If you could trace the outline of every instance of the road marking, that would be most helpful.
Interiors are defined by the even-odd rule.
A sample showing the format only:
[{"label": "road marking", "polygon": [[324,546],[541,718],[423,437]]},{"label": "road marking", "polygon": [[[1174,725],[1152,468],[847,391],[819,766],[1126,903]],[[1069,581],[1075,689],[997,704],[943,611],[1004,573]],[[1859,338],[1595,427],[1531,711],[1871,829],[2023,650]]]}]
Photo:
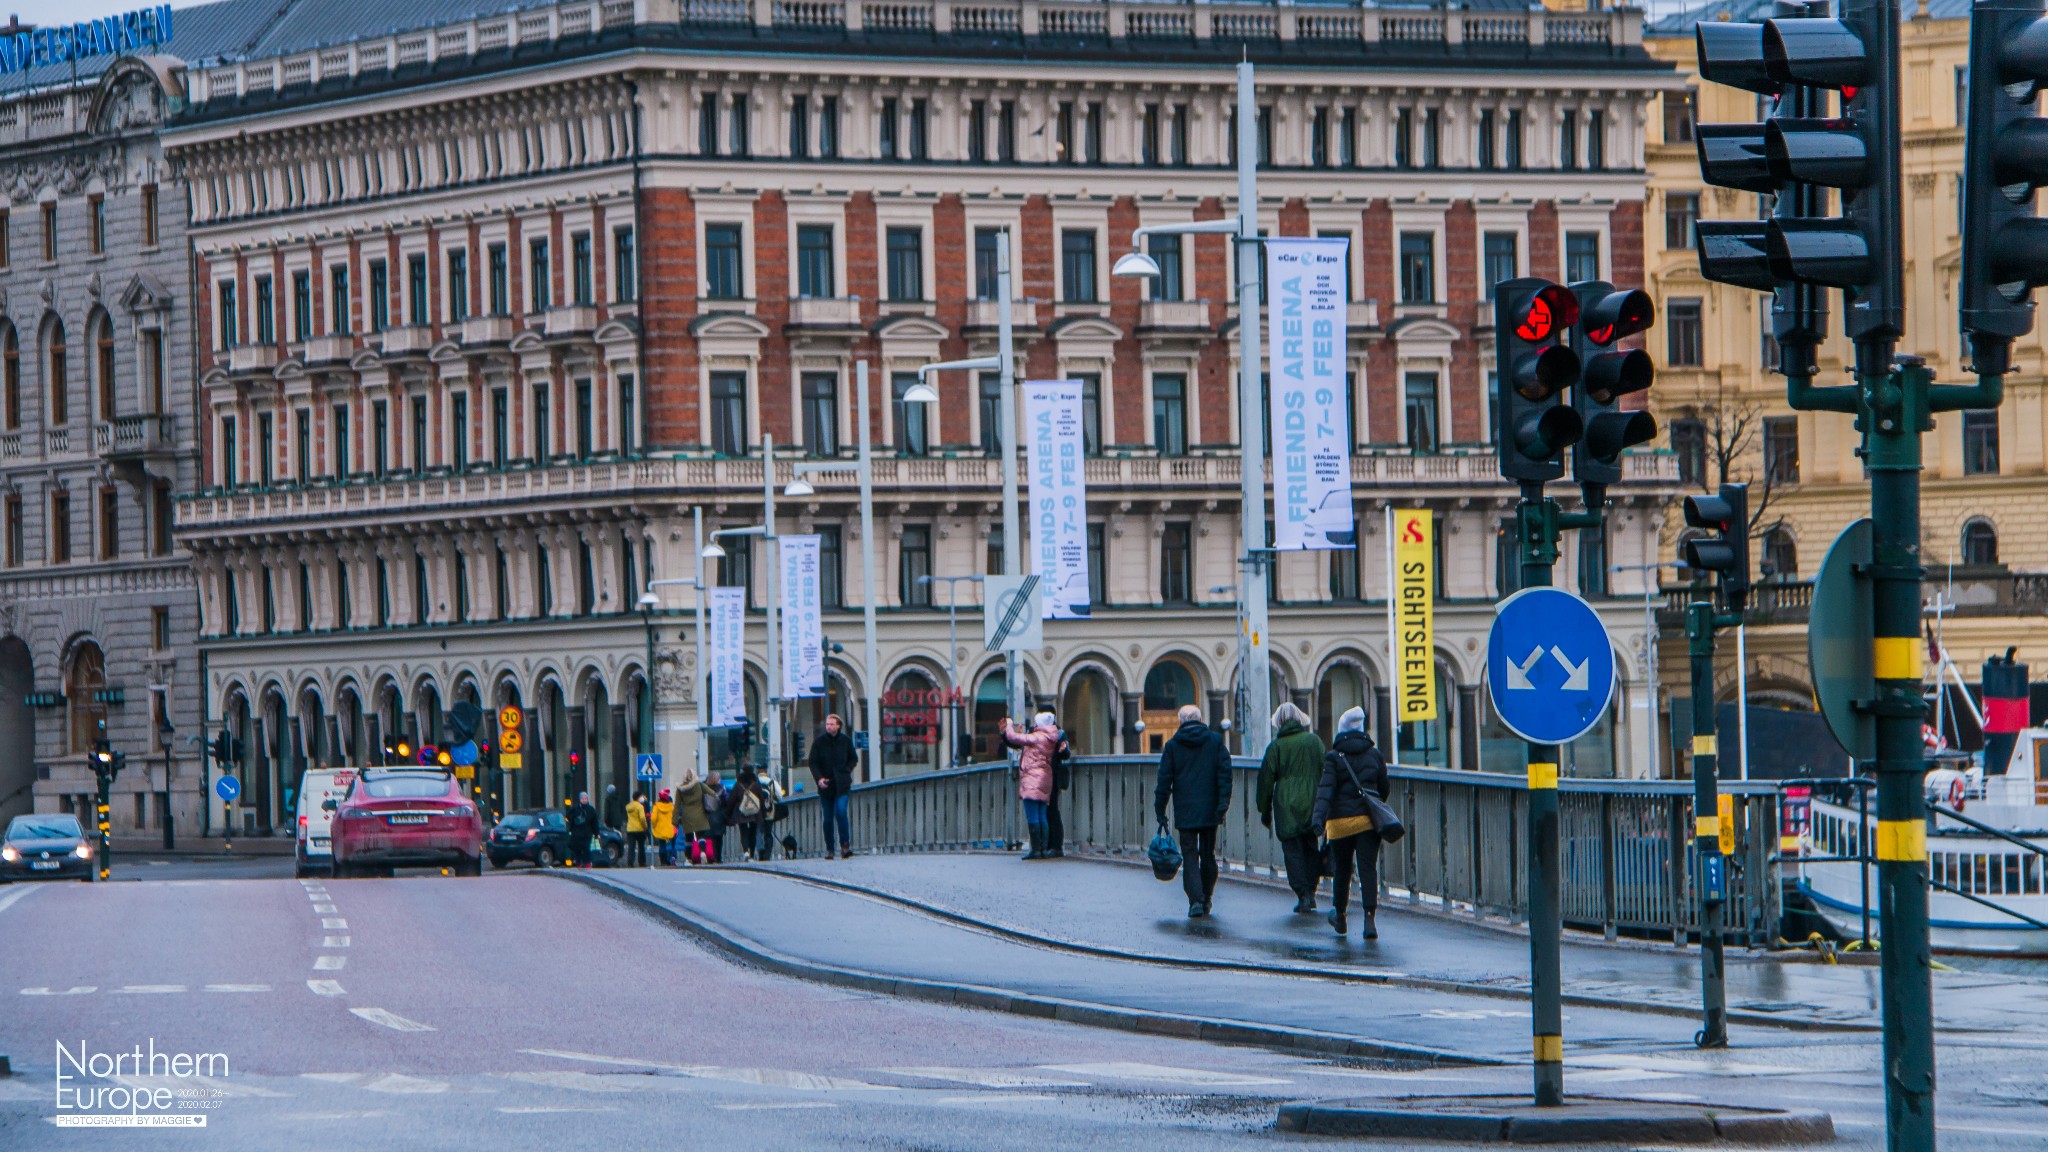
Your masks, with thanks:
[{"label": "road marking", "polygon": [[493,1073],[493,1075],[523,1083],[595,1093],[619,1093],[658,1086],[652,1077],[635,1077],[640,1083],[631,1084],[621,1083],[622,1077],[615,1075],[603,1075],[571,1070]]},{"label": "road marking", "polygon": [[1452,1077],[1422,1073],[1373,1071],[1317,1067],[1315,1068],[1299,1068],[1294,1071],[1312,1075],[1351,1078],[1430,1081],[1444,1081],[1456,1079]]},{"label": "road marking", "polygon": [[993,1093],[969,1096],[939,1097],[935,1102],[942,1105],[971,1106],[994,1104],[1006,1104],[1018,1102],[1043,1102],[1056,1101],[1060,1097],[1044,1094],[1028,1094]]},{"label": "road marking", "polygon": [[349,927],[347,921],[341,918],[327,918],[322,920],[321,926],[325,930],[344,930]]},{"label": "road marking", "polygon": [[267,984],[210,984],[205,986],[205,991],[223,993],[249,993],[268,992],[272,990],[272,986]]},{"label": "road marking", "polygon": [[313,966],[315,971],[334,971],[342,969],[345,964],[345,956],[329,956],[323,955],[316,958]]},{"label": "road marking", "polygon": [[316,903],[312,906],[312,910],[317,914],[326,915],[330,915],[338,913],[338,907],[331,903]]},{"label": "road marking", "polygon": [[[387,1094],[435,1094],[448,1092],[450,1087],[447,1082],[410,1076],[396,1073],[305,1073],[302,1078],[357,1087],[365,1090]],[[356,1010],[359,1015],[364,1010]]]},{"label": "road marking", "polygon": [[32,887],[23,887],[0,896],[0,911],[3,911],[14,903],[24,898],[36,889]]},{"label": "road marking", "polygon": [[399,1031],[409,1032],[436,1031],[432,1026],[413,1021],[380,1008],[351,1008],[350,1013],[362,1019]]},{"label": "road marking", "polygon": [[341,996],[346,994],[339,982],[329,979],[310,979],[306,981],[309,989],[315,994],[325,996]]},{"label": "road marking", "polygon": [[627,1067],[660,1069],[679,1072],[692,1073],[707,1067],[702,1065],[682,1065],[658,1061],[611,1057],[565,1050],[521,1049],[521,1053],[553,1058]]},{"label": "road marking", "polygon": [[588,1113],[619,1111],[617,1107],[603,1106],[501,1106],[496,1109],[499,1113],[514,1114]]},{"label": "road marking", "polygon": [[895,1086],[878,1085],[852,1079],[789,1070],[753,1068],[727,1068],[704,1065],[682,1065],[657,1061],[610,1057],[562,1050],[524,1049],[525,1054],[619,1066],[662,1069],[693,1077],[802,1090],[854,1090],[895,1091]]},{"label": "road marking", "polygon": [[884,1072],[911,1077],[969,1084],[992,1089],[1059,1087],[1089,1087],[1089,1081],[1036,1076],[1002,1069],[951,1068],[947,1067],[909,1067],[879,1069]]},{"label": "road marking", "polygon": [[54,991],[47,987],[22,988],[19,994],[37,996],[78,995],[93,993],[97,990],[96,986],[74,986],[62,991]]},{"label": "road marking", "polygon": [[1246,1086],[1291,1084],[1290,1080],[1239,1073],[1232,1073],[1164,1066],[1138,1062],[1104,1062],[1083,1064],[1038,1066],[1043,1070],[1095,1077],[1154,1081],[1192,1086]]},{"label": "road marking", "polygon": [[351,945],[351,937],[346,935],[338,936],[330,936],[323,937],[322,948],[345,948]]},{"label": "road marking", "polygon": [[722,1110],[779,1110],[837,1108],[837,1103],[826,1101],[794,1101],[790,1102],[726,1103],[713,1104],[713,1107]]},{"label": "road marking", "polygon": [[112,990],[113,994],[154,994],[181,993],[187,991],[187,986],[180,984],[149,984],[147,985],[130,985]]}]

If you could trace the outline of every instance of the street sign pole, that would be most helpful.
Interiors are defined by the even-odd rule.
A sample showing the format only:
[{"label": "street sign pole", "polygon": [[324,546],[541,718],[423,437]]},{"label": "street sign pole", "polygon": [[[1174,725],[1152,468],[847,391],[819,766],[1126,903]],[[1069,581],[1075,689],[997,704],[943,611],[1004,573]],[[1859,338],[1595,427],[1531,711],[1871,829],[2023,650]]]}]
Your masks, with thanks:
[{"label": "street sign pole", "polygon": [[1724,944],[1722,918],[1725,899],[1725,860],[1721,853],[1718,784],[1718,756],[1714,688],[1715,627],[1740,621],[1719,617],[1712,602],[1694,602],[1687,609],[1693,725],[1692,742],[1696,860],[1695,884],[1698,901],[1703,1025],[1694,1042],[1701,1048],[1721,1048],[1728,1044]]}]

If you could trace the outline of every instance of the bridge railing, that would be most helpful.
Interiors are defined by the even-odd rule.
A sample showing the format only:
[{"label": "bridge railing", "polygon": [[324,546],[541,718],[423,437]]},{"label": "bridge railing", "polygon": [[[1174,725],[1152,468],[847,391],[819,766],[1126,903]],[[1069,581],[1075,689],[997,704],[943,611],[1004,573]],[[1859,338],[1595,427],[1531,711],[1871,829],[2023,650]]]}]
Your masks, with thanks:
[{"label": "bridge railing", "polygon": [[[1697,927],[1690,781],[1560,780],[1564,917],[1577,928],[1682,939]],[[1409,834],[1381,854],[1381,880],[1410,902],[1469,917],[1518,923],[1526,918],[1530,885],[1524,779],[1512,774],[1394,767],[1392,801]],[[1006,764],[985,764],[856,785],[851,806],[855,841],[862,851],[892,853],[1014,847],[1023,839],[1024,822],[1013,773]],[[1143,756],[1079,757],[1061,806],[1069,848],[1111,855],[1141,855],[1157,828],[1152,815],[1157,759]],[[1724,923],[1731,939],[1758,948],[1775,940],[1780,910],[1778,793],[1772,782],[1727,783],[1721,789],[1733,797],[1736,852],[1731,860]],[[1259,821],[1255,802],[1256,762],[1241,759],[1218,850],[1230,863],[1256,875],[1285,876],[1279,842]],[[790,800],[778,834],[793,837],[803,855],[823,851],[816,795],[808,792]]]}]

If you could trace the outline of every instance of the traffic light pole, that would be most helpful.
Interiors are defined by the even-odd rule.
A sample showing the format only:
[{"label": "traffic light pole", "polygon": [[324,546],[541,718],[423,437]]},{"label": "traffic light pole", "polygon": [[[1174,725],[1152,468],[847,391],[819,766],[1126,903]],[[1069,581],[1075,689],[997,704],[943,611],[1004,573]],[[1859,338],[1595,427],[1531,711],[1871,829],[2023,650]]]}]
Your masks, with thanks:
[{"label": "traffic light pole", "polygon": [[1718,739],[1716,729],[1714,679],[1715,629],[1740,625],[1741,614],[1718,614],[1711,602],[1690,603],[1687,610],[1693,726],[1692,743],[1692,771],[1694,786],[1696,889],[1698,895],[1703,1025],[1694,1042],[1702,1048],[1724,1047],[1728,1044],[1724,941],[1722,916],[1725,899],[1725,860],[1721,852],[1718,783]]},{"label": "traffic light pole", "polygon": [[110,879],[110,797],[112,776],[103,769],[97,772],[96,811],[99,844],[98,848],[97,875],[99,880],[104,881]]},{"label": "traffic light pole", "polygon": [[[1560,761],[1559,745],[1527,743],[1527,832],[1530,881],[1529,928],[1531,964],[1534,1104],[1555,1107],[1564,1103],[1561,979],[1561,910],[1560,815],[1557,789]],[[1523,481],[1517,512],[1522,587],[1551,586],[1559,551],[1559,536],[1563,530],[1598,528],[1603,521],[1599,507],[1568,514],[1544,494],[1544,483]]]}]

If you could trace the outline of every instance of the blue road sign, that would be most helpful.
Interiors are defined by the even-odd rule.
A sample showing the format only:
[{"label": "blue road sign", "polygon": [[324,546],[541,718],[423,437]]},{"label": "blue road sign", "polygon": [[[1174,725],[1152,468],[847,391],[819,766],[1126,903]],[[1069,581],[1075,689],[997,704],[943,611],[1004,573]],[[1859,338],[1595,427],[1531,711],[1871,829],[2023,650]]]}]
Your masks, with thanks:
[{"label": "blue road sign", "polygon": [[642,754],[637,757],[636,766],[636,775],[639,780],[648,781],[661,779],[663,767],[662,756],[658,754]]},{"label": "blue road sign", "polygon": [[238,780],[232,776],[222,776],[215,782],[215,790],[221,801],[232,802],[239,796],[240,788]]},{"label": "blue road sign", "polygon": [[855,746],[856,750],[865,751],[869,749],[869,733],[865,731],[860,731],[853,734]]},{"label": "blue road sign", "polygon": [[1488,646],[1488,687],[1495,711],[1507,728],[1527,741],[1543,744],[1566,744],[1591,730],[1607,712],[1617,673],[1610,639],[1602,620],[1581,597],[1551,586],[1524,589],[1499,603]]}]

